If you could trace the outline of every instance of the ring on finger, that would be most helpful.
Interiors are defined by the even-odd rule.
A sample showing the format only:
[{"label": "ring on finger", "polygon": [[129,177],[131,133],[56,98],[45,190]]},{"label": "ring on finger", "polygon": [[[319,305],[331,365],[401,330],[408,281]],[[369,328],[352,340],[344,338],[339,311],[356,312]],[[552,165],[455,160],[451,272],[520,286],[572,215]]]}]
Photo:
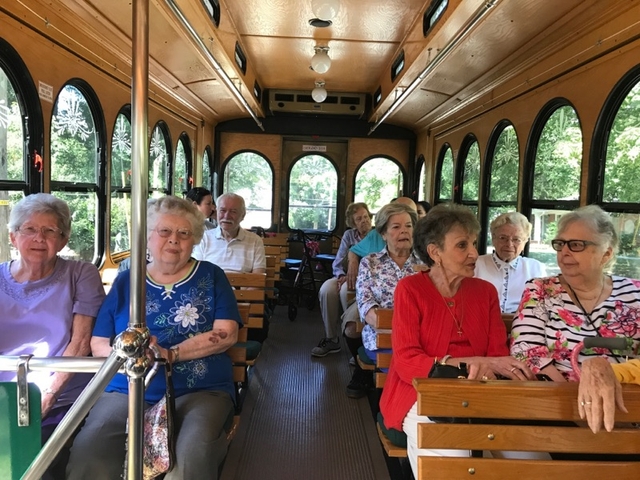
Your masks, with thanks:
[{"label": "ring on finger", "polygon": [[481,378],[481,380],[486,380],[484,381],[488,380],[488,377],[485,375],[484,374]]},{"label": "ring on finger", "polygon": [[513,373],[516,369],[516,367],[514,367],[510,369],[510,372]]},{"label": "ring on finger", "polygon": [[580,402],[581,406],[585,406],[590,405],[593,403],[590,401],[582,401]]}]

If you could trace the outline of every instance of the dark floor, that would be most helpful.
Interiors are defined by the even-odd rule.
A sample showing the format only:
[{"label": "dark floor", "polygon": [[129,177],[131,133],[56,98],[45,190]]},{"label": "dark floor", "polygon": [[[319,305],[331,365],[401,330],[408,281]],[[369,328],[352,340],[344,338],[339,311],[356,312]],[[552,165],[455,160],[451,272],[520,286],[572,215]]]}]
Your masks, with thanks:
[{"label": "dark floor", "polygon": [[247,396],[244,402],[239,430],[231,445],[222,474],[221,480],[287,479],[388,480],[389,475],[367,397],[355,401],[346,396],[345,388],[351,377],[347,350],[344,344],[341,352],[319,359],[311,357],[310,352],[323,335],[322,323],[317,307],[312,312],[301,306],[296,322],[289,322],[286,306],[278,306],[272,319],[268,338],[252,372]]}]

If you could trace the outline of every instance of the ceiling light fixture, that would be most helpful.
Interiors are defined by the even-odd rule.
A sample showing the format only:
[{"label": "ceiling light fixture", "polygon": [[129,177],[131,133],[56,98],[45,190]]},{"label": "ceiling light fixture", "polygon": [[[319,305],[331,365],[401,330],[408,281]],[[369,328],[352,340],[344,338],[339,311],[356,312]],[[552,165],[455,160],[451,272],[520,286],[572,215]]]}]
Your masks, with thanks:
[{"label": "ceiling light fixture", "polygon": [[315,82],[315,88],[312,90],[311,95],[314,101],[318,103],[321,103],[325,101],[327,97],[327,92],[325,88],[325,82],[321,80]]},{"label": "ceiling light fixture", "polygon": [[311,68],[317,73],[322,75],[328,71],[331,66],[331,59],[328,55],[329,47],[327,46],[314,46],[315,53],[311,60]]},{"label": "ceiling light fixture", "polygon": [[311,0],[311,7],[313,12],[316,17],[322,20],[326,20],[330,21],[337,15],[340,5],[339,0]]}]

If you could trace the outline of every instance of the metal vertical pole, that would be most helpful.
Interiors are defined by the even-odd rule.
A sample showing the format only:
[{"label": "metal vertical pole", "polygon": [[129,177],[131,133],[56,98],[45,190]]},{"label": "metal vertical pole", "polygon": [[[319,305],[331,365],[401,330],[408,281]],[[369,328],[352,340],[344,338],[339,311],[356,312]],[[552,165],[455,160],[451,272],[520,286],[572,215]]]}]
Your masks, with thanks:
[{"label": "metal vertical pole", "polygon": [[[145,315],[146,243],[147,245],[146,206],[148,195],[148,85],[149,63],[148,59],[149,45],[149,0],[133,0],[132,7],[133,12],[132,31],[132,141],[132,191],[131,200],[132,222],[130,314],[129,329],[148,335]],[[136,480],[142,478],[143,429],[144,381],[141,375],[132,375],[129,369],[129,426],[127,456],[127,480]]]}]

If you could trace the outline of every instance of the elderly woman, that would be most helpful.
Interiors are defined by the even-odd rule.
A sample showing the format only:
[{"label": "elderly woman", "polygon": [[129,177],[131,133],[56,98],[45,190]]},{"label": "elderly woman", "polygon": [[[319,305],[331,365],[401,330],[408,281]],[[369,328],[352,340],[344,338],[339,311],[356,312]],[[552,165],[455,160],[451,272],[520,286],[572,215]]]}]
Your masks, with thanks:
[{"label": "elderly woman", "polygon": [[[148,246],[152,259],[147,266],[146,291],[146,322],[152,336],[152,344],[158,347],[160,355],[173,363],[173,379],[176,401],[176,464],[164,480],[214,479],[227,450],[226,432],[234,413],[234,391],[231,360],[225,351],[235,343],[241,322],[235,298],[223,271],[215,265],[190,259],[193,246],[203,236],[203,217],[190,201],[168,196],[149,200],[147,224]],[[108,386],[89,414],[72,447],[67,472],[67,479],[111,480],[120,477],[125,456],[126,424],[128,407],[127,378],[119,373]],[[126,270],[117,277],[98,315],[91,343],[93,355],[103,357],[111,352],[110,339],[127,328],[129,320],[130,288],[130,273]],[[165,392],[164,375],[157,375],[147,389],[144,399],[149,406],[158,402]]]},{"label": "elderly woman", "polygon": [[341,350],[339,333],[337,326],[339,315],[339,308],[341,304],[344,313],[348,308],[347,294],[348,290],[345,271],[348,251],[350,247],[356,244],[366,236],[371,229],[371,216],[368,207],[365,203],[357,202],[349,205],[346,210],[346,223],[349,229],[344,232],[336,257],[332,265],[334,276],[323,283],[319,291],[319,299],[325,332],[325,336],[311,352],[313,357],[323,357],[331,353],[336,353]]},{"label": "elderly woman", "polygon": [[585,361],[582,366],[578,397],[578,403],[579,413],[582,419],[586,419],[590,428],[595,434],[604,426],[607,431],[612,431],[614,426],[616,405],[622,412],[627,412],[622,398],[621,383],[631,383],[640,385],[640,360],[636,359],[625,363],[617,364],[611,364],[603,357],[596,357]]},{"label": "elderly woman", "polygon": [[526,283],[530,279],[546,276],[546,270],[542,263],[534,259],[520,256],[529,239],[532,226],[525,216],[517,212],[510,212],[500,215],[492,221],[490,227],[492,242],[494,249],[493,253],[480,256],[476,263],[475,276],[490,282],[497,288],[501,311],[505,313],[516,312]]},{"label": "elderly woman", "polygon": [[380,402],[380,408],[385,427],[395,432],[404,431],[407,437],[407,452],[413,472],[417,478],[417,456],[422,455],[440,456],[445,455],[468,456],[470,451],[452,450],[440,451],[417,448],[418,424],[432,421],[427,417],[418,415],[415,389],[411,386],[414,377],[427,377],[434,362],[455,366],[466,364],[469,379],[494,379],[499,375],[513,379],[534,379],[533,375],[526,365],[508,355],[506,328],[502,320],[495,288],[489,282],[473,277],[478,254],[475,246],[480,226],[475,216],[468,208],[453,204],[442,204],[433,208],[426,217],[418,223],[414,232],[414,249],[419,258],[426,263],[429,269],[407,277],[398,283],[395,293],[392,340],[393,352],[390,368]]},{"label": "elderly woman", "polygon": [[[393,308],[394,293],[398,280],[415,273],[414,267],[421,263],[412,251],[413,243],[413,228],[417,221],[417,215],[414,209],[403,203],[391,203],[381,208],[376,216],[376,229],[383,239],[386,246],[379,252],[364,257],[360,263],[356,284],[356,300],[361,320],[365,324],[362,334],[362,343],[367,354],[371,359],[375,360],[377,350],[375,324],[377,308]],[[367,380],[363,371],[357,366],[351,381],[347,388],[347,395],[353,398],[357,398],[365,394]]]},{"label": "elderly woman", "polygon": [[[556,381],[574,380],[570,359],[571,350],[586,337],[600,336],[607,337],[626,337],[633,350],[637,351],[640,338],[640,296],[638,281],[605,274],[604,269],[613,262],[618,239],[614,226],[608,214],[595,205],[589,205],[564,215],[558,222],[558,233],[551,243],[557,254],[557,260],[562,275],[540,279],[534,279],[526,284],[519,310],[513,321],[511,355],[526,362],[535,373],[542,373]],[[603,349],[583,350],[579,358],[580,363],[591,356],[606,355],[612,362],[621,362],[620,356]]]},{"label": "elderly woman", "polygon": [[[104,298],[104,291],[99,273],[95,266],[86,262],[67,260],[57,256],[69,240],[71,229],[71,216],[69,208],[65,202],[49,194],[41,193],[27,196],[15,205],[11,211],[9,222],[10,241],[20,254],[17,259],[0,265],[0,326],[3,332],[0,338],[0,355],[69,356],[87,356],[90,352],[90,340],[93,323]],[[27,377],[41,388],[42,431],[43,443],[48,438],[90,378],[85,375],[59,372],[53,373],[33,372]],[[0,381],[15,381],[15,372],[0,372]]]},{"label": "elderly woman", "polygon": [[[192,201],[195,206],[204,216],[204,226],[205,230],[209,230],[213,229],[217,226],[216,207],[212,197],[212,193],[207,189],[203,187],[194,187],[189,190],[186,195],[187,199]],[[209,219],[213,218],[213,220]]]}]

